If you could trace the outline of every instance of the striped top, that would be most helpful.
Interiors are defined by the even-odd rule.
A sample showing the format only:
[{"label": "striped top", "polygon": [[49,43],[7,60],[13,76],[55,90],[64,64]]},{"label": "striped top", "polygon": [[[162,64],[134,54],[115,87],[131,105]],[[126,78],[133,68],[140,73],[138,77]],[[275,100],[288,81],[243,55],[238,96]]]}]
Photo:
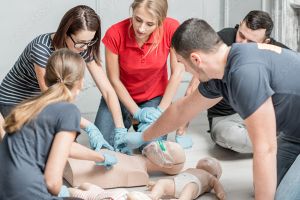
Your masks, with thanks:
[{"label": "striped top", "polygon": [[[46,33],[48,34],[43,34],[37,37],[29,43],[17,60],[12,69],[8,73],[3,80],[0,86],[0,103],[4,104],[13,105],[17,104],[26,99],[30,97],[38,95],[40,92],[40,90],[36,75],[34,68],[34,63],[45,69],[47,61],[50,56],[54,51],[54,48],[52,44],[51,33]],[[90,62],[92,59],[92,57],[88,55],[87,50],[79,53],[86,62]]]}]

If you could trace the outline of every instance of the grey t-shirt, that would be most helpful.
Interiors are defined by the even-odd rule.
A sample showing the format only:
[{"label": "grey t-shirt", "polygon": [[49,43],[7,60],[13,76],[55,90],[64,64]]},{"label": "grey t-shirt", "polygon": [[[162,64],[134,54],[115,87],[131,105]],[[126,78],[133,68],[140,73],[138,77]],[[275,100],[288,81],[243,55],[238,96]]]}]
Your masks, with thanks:
[{"label": "grey t-shirt", "polygon": [[[275,109],[277,126],[277,130],[281,131],[290,137],[300,141],[300,109],[300,55],[296,52],[271,45],[264,44],[259,47],[258,44],[233,44],[229,53],[224,76],[222,80],[213,80],[200,84],[198,88],[201,94],[209,98],[215,98],[221,96],[227,100],[234,109],[244,120],[253,113],[271,96]],[[269,50],[270,47],[279,51]]]},{"label": "grey t-shirt", "polygon": [[0,145],[0,161],[1,165],[0,170],[0,199],[20,200],[29,199],[44,199],[42,200],[62,199],[51,195],[48,191],[44,179],[44,173],[45,167],[51,147],[55,135],[61,131],[74,131],[78,133],[80,132],[80,113],[76,106],[70,103],[63,102],[47,105],[35,119],[23,126],[20,130],[15,133],[6,135]]}]

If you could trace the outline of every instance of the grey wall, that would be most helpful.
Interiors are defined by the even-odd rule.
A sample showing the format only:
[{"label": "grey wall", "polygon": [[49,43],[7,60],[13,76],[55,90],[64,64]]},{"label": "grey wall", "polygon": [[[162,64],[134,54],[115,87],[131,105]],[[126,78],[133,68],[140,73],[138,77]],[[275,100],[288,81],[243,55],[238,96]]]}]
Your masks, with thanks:
[{"label": "grey wall", "polygon": [[[95,9],[102,19],[102,36],[110,25],[130,16],[129,6],[132,0],[69,0],[65,1],[57,0],[29,0],[25,1],[13,0],[1,2],[0,22],[1,26],[0,36],[2,45],[0,49],[0,53],[1,57],[0,62],[0,80],[2,80],[14,63],[27,44],[35,37],[40,34],[48,32],[55,32],[61,18],[66,11],[78,4],[85,4]],[[252,0],[250,1],[240,0],[169,0],[169,16],[176,18],[181,22],[188,18],[195,17],[206,19],[216,30],[229,26],[233,26],[238,23],[250,10],[259,9],[270,11],[270,0]],[[85,115],[93,115],[97,108],[100,97],[100,93],[95,86],[88,73],[86,75],[85,88],[77,101],[78,106]],[[183,95],[190,76],[186,74],[178,92],[176,98]]]}]

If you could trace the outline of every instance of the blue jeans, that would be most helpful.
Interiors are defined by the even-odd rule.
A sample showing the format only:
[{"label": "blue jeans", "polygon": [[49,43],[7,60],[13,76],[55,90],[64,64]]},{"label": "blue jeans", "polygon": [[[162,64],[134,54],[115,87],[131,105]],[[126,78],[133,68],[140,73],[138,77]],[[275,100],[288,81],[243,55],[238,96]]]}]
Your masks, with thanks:
[{"label": "blue jeans", "polygon": [[277,154],[277,186],[278,186],[285,175],[300,153],[300,139],[294,138],[287,136],[283,133],[279,133],[277,140],[278,147]]},{"label": "blue jeans", "polygon": [[276,192],[275,199],[276,200],[299,200],[300,198],[300,156],[298,155],[296,159],[283,178],[278,187]]},{"label": "blue jeans", "polygon": [[[102,98],[97,112],[96,118],[94,124],[98,127],[104,138],[109,144],[113,146],[114,144],[114,139],[115,135],[114,132],[115,125],[113,120],[112,115],[104,99],[105,98]],[[124,124],[125,128],[129,129],[131,127],[132,123],[132,116],[130,113],[120,101],[121,110]],[[162,98],[163,97],[159,96],[152,99],[138,104],[139,108],[148,107],[157,107],[160,103]]]}]

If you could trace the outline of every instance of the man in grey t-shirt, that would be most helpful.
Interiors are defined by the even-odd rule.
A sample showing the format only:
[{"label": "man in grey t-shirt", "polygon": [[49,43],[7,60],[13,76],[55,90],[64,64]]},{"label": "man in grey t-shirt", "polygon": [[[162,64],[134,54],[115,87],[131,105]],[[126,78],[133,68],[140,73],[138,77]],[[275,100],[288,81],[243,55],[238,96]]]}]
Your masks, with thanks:
[{"label": "man in grey t-shirt", "polygon": [[[172,45],[175,49],[178,61],[185,65],[186,69],[199,79],[201,84],[193,94],[171,105],[158,120],[143,133],[133,135],[126,139],[128,147],[134,148],[152,139],[171,132],[198,114],[216,104],[223,98],[227,100],[237,113],[244,119],[253,147],[253,176],[255,192],[255,199],[274,199],[278,177],[279,184],[275,199],[300,199],[300,171],[291,169],[299,169],[300,165],[300,114],[300,55],[296,52],[267,44],[235,44],[230,47],[224,44],[217,34],[205,21],[197,19],[191,19],[186,21],[177,29],[172,38]],[[276,131],[281,133],[276,142]],[[276,177],[276,153],[277,155],[277,178]],[[293,180],[285,180],[290,178]]]}]

